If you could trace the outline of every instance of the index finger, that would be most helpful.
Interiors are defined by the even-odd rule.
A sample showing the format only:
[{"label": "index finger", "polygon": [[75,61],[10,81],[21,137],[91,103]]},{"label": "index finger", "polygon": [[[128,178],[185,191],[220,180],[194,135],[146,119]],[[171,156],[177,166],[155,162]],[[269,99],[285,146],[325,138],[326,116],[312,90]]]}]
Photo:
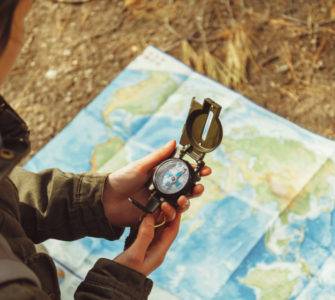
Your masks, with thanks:
[{"label": "index finger", "polygon": [[152,256],[157,258],[158,257],[164,256],[177,236],[179,230],[181,219],[181,213],[176,213],[176,216],[174,220],[166,225],[164,226],[166,227],[156,231],[155,235],[155,239],[151,245],[150,246],[150,250],[149,250],[152,254]]},{"label": "index finger", "polygon": [[128,248],[128,251],[141,260],[143,260],[147,251],[147,250],[151,243],[153,239],[155,234],[154,225],[154,218],[151,214],[147,214],[144,218],[139,228],[137,236],[135,240],[132,245]]}]

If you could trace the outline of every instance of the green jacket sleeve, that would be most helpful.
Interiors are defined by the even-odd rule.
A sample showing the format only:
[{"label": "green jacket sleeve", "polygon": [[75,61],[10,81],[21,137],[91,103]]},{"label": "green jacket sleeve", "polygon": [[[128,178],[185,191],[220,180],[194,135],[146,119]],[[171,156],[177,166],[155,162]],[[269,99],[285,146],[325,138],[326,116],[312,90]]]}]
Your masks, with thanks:
[{"label": "green jacket sleeve", "polygon": [[[85,279],[79,286],[74,296],[75,300],[146,300],[152,288],[152,281],[143,275],[107,259],[99,259],[93,268],[90,270]],[[40,288],[28,281],[22,280],[15,280],[4,284],[0,284],[0,299],[13,300],[19,299],[26,300],[47,300],[58,299],[58,297],[52,297],[52,295],[48,295]]]},{"label": "green jacket sleeve", "polygon": [[[152,281],[144,276],[144,275],[108,259],[99,259],[94,266],[88,273],[85,279],[79,286],[75,294],[75,299],[80,300],[105,300],[109,299],[128,300],[142,300],[147,299],[152,287]],[[43,285],[38,278],[12,251],[5,238],[0,233],[0,299],[6,299],[39,300],[43,299],[50,300],[60,299],[59,289],[57,292],[49,288],[42,290]],[[44,288],[46,287],[44,282]]]},{"label": "green jacket sleeve", "polygon": [[105,238],[111,240],[118,239],[121,235],[124,229],[114,226],[110,226],[103,210],[101,199],[106,178],[105,176],[98,176],[82,174],[78,175],[62,172],[56,169],[51,169],[37,174],[26,171],[21,168],[15,168],[10,175],[10,178],[16,187],[19,195],[19,206],[21,218],[20,221],[28,237],[35,243],[39,243],[51,238],[68,241],[78,239],[87,236]]},{"label": "green jacket sleeve", "polygon": [[103,258],[98,260],[92,269],[88,273],[84,281],[79,286],[75,294],[75,300],[94,299],[105,300],[109,299],[126,300],[143,300],[147,299],[153,285],[152,281],[136,271],[128,268],[113,261]]}]

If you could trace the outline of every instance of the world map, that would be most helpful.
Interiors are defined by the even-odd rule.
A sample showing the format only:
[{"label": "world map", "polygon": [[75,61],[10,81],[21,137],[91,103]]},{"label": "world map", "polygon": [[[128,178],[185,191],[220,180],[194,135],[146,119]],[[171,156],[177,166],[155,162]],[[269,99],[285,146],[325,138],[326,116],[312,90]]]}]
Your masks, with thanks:
[{"label": "world map", "polygon": [[[94,100],[75,117],[71,123],[27,163],[26,168],[36,172],[48,168],[59,168],[65,171],[77,173],[83,172],[106,173],[111,172],[153,151],[172,139],[179,140],[192,97],[201,102],[205,98],[211,98],[222,106],[221,119],[224,131],[224,137],[218,149],[206,156],[206,162],[213,170],[213,174],[202,181],[206,189],[202,198],[193,200],[190,210],[183,216],[181,230],[162,266],[150,276],[155,284],[149,299],[335,299],[335,231],[333,219],[335,212],[335,143],[305,130],[256,105],[241,95],[193,71],[175,59],[150,46],[137,58]],[[127,231],[120,240],[112,242],[100,239],[86,238],[73,242],[50,240],[43,244],[57,264],[63,299],[72,299],[75,289],[98,258],[105,257],[112,259],[122,251]]]}]

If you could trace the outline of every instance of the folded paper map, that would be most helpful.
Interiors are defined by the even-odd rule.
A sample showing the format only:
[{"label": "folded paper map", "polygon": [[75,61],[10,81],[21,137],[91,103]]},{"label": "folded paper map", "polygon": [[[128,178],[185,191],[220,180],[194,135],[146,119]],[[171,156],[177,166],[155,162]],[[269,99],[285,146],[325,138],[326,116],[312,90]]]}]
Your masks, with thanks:
[{"label": "folded paper map", "polygon": [[[77,115],[71,123],[39,152],[25,167],[33,172],[51,167],[73,172],[111,172],[141,157],[162,146],[171,139],[179,140],[192,97],[201,102],[204,98],[211,98],[222,106],[221,119],[225,135],[219,148],[206,157],[206,162],[213,170],[213,175],[202,180],[207,190],[202,197],[193,201],[190,209],[183,217],[181,230],[162,266],[151,275],[155,284],[150,299],[318,299],[335,299],[335,207],[335,142],[311,133],[259,107],[241,95],[193,71],[178,61],[152,47],[148,48],[128,66],[102,93]],[[113,258],[122,251],[126,233],[120,240],[112,242],[100,239],[86,238],[73,242],[50,240],[43,243],[57,264],[63,299],[72,299],[75,289],[98,258],[102,257]]]}]

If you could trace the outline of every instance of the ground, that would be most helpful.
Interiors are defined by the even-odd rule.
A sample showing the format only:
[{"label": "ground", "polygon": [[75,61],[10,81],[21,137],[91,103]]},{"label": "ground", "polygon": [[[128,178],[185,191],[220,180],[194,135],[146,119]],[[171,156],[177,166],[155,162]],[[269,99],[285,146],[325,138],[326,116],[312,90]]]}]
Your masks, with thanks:
[{"label": "ground", "polygon": [[193,0],[183,1],[100,0],[76,1],[81,3],[66,3],[75,1],[67,0],[57,1],[35,0],[32,10],[27,20],[26,41],[21,55],[15,67],[0,91],[28,123],[31,130],[32,155],[54,136],[85,106],[136,56],[149,44],[153,45],[173,55],[199,71],[238,91],[268,109],[314,132],[335,139],[335,2],[330,0],[300,1],[283,0],[269,1],[252,0],[246,1]]}]

